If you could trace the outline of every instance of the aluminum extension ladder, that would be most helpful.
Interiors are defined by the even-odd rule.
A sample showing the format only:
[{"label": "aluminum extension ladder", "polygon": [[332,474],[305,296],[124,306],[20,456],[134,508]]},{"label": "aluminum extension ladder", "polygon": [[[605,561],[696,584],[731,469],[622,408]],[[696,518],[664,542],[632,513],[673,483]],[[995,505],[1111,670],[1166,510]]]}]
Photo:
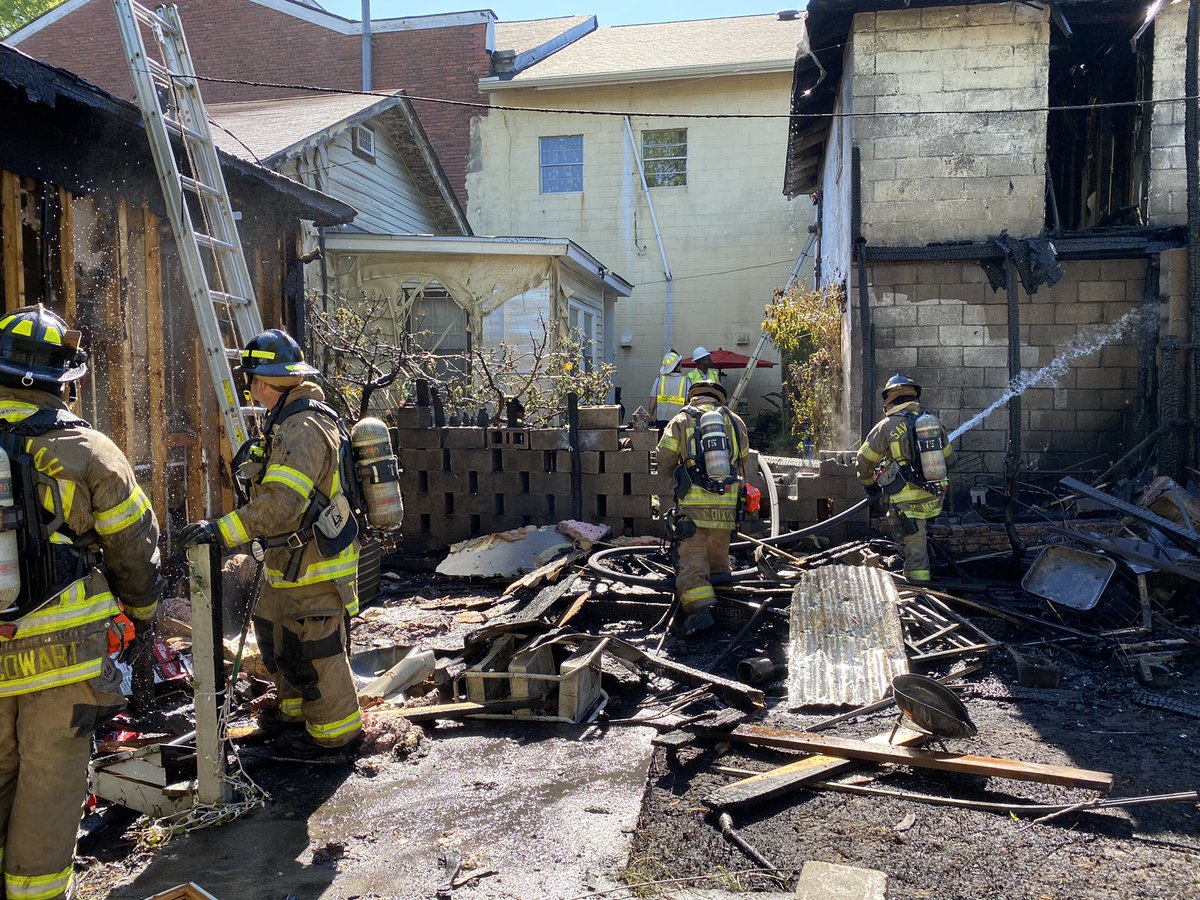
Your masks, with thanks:
[{"label": "aluminum extension ladder", "polygon": [[[190,296],[231,453],[235,454],[248,436],[245,413],[229,361],[240,357],[241,348],[263,329],[232,208],[177,8],[170,4],[151,9],[131,0],[113,0],[120,32],[179,253],[186,287]],[[191,173],[181,173],[170,136],[178,137]],[[154,54],[147,48],[146,32],[153,38]],[[212,262],[206,266],[204,250],[209,252]]]}]

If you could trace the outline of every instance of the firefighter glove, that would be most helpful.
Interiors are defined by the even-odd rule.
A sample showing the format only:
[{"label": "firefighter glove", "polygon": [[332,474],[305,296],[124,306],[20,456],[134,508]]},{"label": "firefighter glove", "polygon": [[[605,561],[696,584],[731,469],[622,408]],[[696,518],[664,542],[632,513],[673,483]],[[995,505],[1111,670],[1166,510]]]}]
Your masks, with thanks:
[{"label": "firefighter glove", "polygon": [[866,491],[870,504],[870,512],[876,515],[882,515],[885,507],[883,489],[877,485],[871,485],[866,487]]},{"label": "firefighter glove", "polygon": [[180,551],[185,551],[194,546],[205,543],[212,543],[216,538],[216,528],[215,523],[206,520],[199,520],[184,527],[180,533],[178,543]]}]

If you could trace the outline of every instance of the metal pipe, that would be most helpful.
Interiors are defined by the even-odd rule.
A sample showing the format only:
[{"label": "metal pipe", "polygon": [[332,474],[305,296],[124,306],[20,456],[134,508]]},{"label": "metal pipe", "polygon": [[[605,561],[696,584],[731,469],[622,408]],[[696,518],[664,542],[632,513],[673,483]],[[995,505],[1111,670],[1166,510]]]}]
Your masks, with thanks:
[{"label": "metal pipe", "polygon": [[652,224],[660,252],[666,286],[666,301],[663,328],[663,352],[669,351],[672,346],[672,276],[656,215],[646,179],[643,163],[637,147],[629,115],[624,117],[628,139],[632,153],[637,166],[642,188],[647,204]]},{"label": "metal pipe", "polygon": [[874,351],[866,261],[867,255],[866,241],[862,234],[861,175],[861,159],[859,147],[855,146],[852,151],[852,180],[851,191],[852,237],[856,262],[859,302],[859,327],[862,364],[862,389],[860,407],[861,430],[864,435],[868,433],[874,424],[874,415],[867,399],[873,395],[876,380]]},{"label": "metal pipe", "polygon": [[720,831],[725,838],[739,848],[753,861],[776,877],[785,878],[784,874],[775,866],[759,851],[745,840],[734,830],[731,816],[727,813],[721,813],[718,820]]},{"label": "metal pipe", "polygon": [[[1187,338],[1190,345],[1200,344],[1200,96],[1200,61],[1198,57],[1200,37],[1200,0],[1190,0],[1188,10],[1185,59],[1185,130],[1184,145],[1187,193]],[[1189,419],[1184,455],[1187,465],[1195,465],[1197,458],[1197,423],[1200,419],[1200,353],[1189,348],[1187,358],[1188,372],[1187,387]]]},{"label": "metal pipe", "polygon": [[370,0],[362,0],[362,90],[369,93],[372,89],[371,22]]}]

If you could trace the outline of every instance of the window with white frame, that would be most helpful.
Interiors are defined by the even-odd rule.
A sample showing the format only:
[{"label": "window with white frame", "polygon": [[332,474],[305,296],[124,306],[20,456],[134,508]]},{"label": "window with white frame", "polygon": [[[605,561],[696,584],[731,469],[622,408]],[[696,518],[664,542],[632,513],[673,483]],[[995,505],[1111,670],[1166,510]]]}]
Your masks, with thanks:
[{"label": "window with white frame", "polygon": [[647,187],[681,187],[687,185],[687,128],[642,131],[642,155]]},{"label": "window with white frame", "polygon": [[540,188],[542,194],[559,193],[578,193],[583,191],[583,135],[578,135],[540,137]]},{"label": "window with white frame", "polygon": [[603,315],[601,310],[570,300],[568,304],[569,339],[578,345],[581,365],[584,371],[592,371],[604,362]]}]

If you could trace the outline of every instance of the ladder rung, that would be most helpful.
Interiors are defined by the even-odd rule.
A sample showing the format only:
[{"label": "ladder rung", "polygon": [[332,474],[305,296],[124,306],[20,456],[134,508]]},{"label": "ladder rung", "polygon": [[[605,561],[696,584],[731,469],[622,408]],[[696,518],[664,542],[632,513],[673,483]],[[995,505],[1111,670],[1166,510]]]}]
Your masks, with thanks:
[{"label": "ladder rung", "polygon": [[247,298],[232,294],[210,289],[210,296],[214,302],[218,302],[227,303],[233,305],[247,305],[251,302]]},{"label": "ladder rung", "polygon": [[218,189],[208,184],[189,177],[180,175],[180,180],[181,186],[197,195],[204,195],[216,198],[220,198],[222,195]]},{"label": "ladder rung", "polygon": [[204,144],[206,139],[203,134],[192,129],[173,119],[163,116],[163,121],[167,128],[187,139]]},{"label": "ladder rung", "polygon": [[197,243],[208,247],[230,251],[237,249],[235,245],[227,241],[219,239],[207,234],[196,232],[195,239]]},{"label": "ladder rung", "polygon": [[177,34],[178,30],[155,12],[137,3],[130,4],[134,17],[144,23],[152,27],[156,26],[162,29],[165,33],[172,34]]},{"label": "ladder rung", "polygon": [[232,360],[241,360],[242,350],[239,348],[226,348],[224,350],[225,358]]},{"label": "ladder rung", "polygon": [[170,82],[173,78],[174,73],[168,67],[147,55],[143,57],[148,70],[152,75],[156,75]]}]

